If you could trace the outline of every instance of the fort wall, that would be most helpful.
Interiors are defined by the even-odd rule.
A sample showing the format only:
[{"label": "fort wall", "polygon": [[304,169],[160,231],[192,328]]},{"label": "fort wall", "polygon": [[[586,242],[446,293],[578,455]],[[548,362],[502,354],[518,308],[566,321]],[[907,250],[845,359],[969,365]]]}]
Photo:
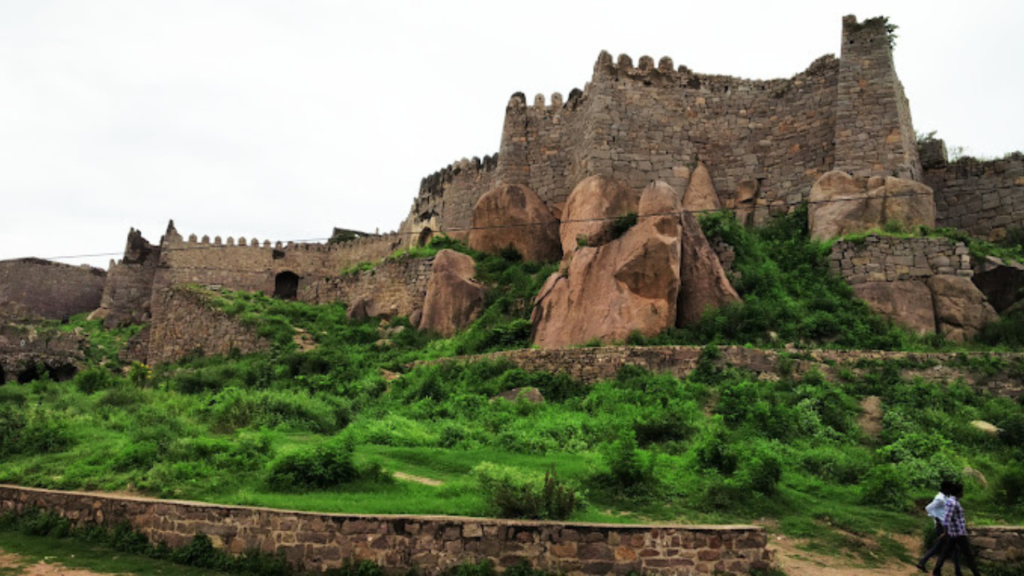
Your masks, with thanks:
[{"label": "fort wall", "polygon": [[110,527],[125,523],[148,537],[152,543],[163,542],[173,548],[185,546],[200,532],[209,536],[215,547],[236,555],[252,549],[268,554],[282,553],[289,562],[309,571],[322,571],[343,566],[346,562],[373,561],[391,574],[414,569],[429,576],[461,564],[490,560],[499,570],[525,563],[534,568],[576,576],[587,574],[708,574],[714,573],[747,574],[753,569],[768,569],[772,558],[764,528],[756,526],[714,526],[594,524],[438,516],[329,514],[36,489],[0,484],[0,513],[23,513],[32,507],[67,518],[76,526],[100,524]]},{"label": "fort wall", "polygon": [[522,93],[514,94],[508,102],[493,180],[447,190],[432,188],[428,198],[422,190],[402,230],[415,230],[430,220],[434,232],[453,226],[466,227],[473,205],[486,184],[505,183],[527,185],[551,206],[563,202],[578,182],[591,175],[607,175],[639,190],[653,180],[665,180],[682,194],[698,159],[706,165],[727,208],[740,201],[757,206],[755,223],[773,211],[786,211],[806,198],[815,179],[834,167],[860,174],[921,178],[921,171],[909,106],[893,64],[889,30],[883,17],[859,22],[852,16],[843,19],[841,58],[826,55],[812,63],[806,71],[789,79],[753,80],[695,73],[665,57],[658,61],[643,55],[635,66],[630,56],[600,53],[591,80],[583,90],[574,89],[565,100],[558,92],[548,101],[540,94],[530,104]]},{"label": "fort wall", "polygon": [[967,156],[953,163],[947,163],[943,146],[940,139],[931,150],[938,150],[931,155],[924,171],[924,182],[934,189],[937,215],[936,226],[961,229],[975,236],[994,241],[1001,240],[1011,230],[1024,228],[1024,154],[1017,152],[999,160],[981,161]]},{"label": "fort wall", "polygon": [[238,291],[264,292],[269,295],[275,294],[275,285],[278,274],[289,272],[298,276],[298,290],[312,283],[337,274],[344,269],[358,263],[383,259],[400,246],[400,236],[396,234],[366,236],[335,244],[303,243],[285,243],[242,237],[215,237],[190,235],[186,240],[175,230],[172,222],[161,241],[160,261],[153,286],[157,290],[181,284],[196,284],[204,286],[217,286]]},{"label": "fort wall", "polygon": [[422,310],[433,263],[433,259],[415,259],[407,258],[382,263],[372,269],[323,279],[312,283],[298,293],[298,300],[312,304],[325,304],[337,302],[343,302],[350,305],[360,300],[373,301],[379,311],[390,316],[410,316],[415,310]]},{"label": "fort wall", "polygon": [[160,247],[151,244],[133,227],[128,235],[124,257],[116,263],[112,261],[109,268],[101,302],[101,306],[105,311],[104,323],[107,328],[145,322],[150,319],[153,284],[160,258]]},{"label": "fort wall", "polygon": [[46,370],[54,381],[61,381],[69,379],[83,367],[85,358],[83,350],[84,340],[79,334],[49,330],[41,333],[33,327],[13,324],[0,324],[0,383],[20,381],[27,382],[41,376],[41,370]]},{"label": "fort wall", "polygon": [[268,349],[269,343],[257,335],[254,329],[243,324],[239,320],[212,306],[210,302],[212,294],[203,290],[186,286],[180,286],[155,291],[153,295],[153,321],[149,328],[148,338],[145,344],[147,360],[151,364],[177,361],[190,354],[198,352],[210,355],[225,355],[235,348],[244,355]]},{"label": "fort wall", "polygon": [[75,266],[34,258],[0,261],[0,308],[16,310],[16,315],[27,315],[51,319],[60,319],[64,316],[93,311],[99,307],[104,287],[106,274],[103,270],[86,266]]},{"label": "fort wall", "polygon": [[[932,381],[952,383],[959,380],[979,391],[1015,399],[1024,394],[1024,353],[926,353],[842,350],[803,350],[783,351],[728,346],[719,348],[720,356],[714,363],[720,366],[732,366],[751,371],[763,378],[776,378],[789,375],[798,377],[814,369],[831,378],[837,378],[844,367],[857,374],[885,363],[901,367],[901,374],[906,378],[920,377]],[[452,358],[432,362],[471,362],[485,360],[505,360],[524,370],[563,373],[583,383],[592,384],[602,380],[614,378],[619,369],[625,365],[638,366],[656,373],[669,373],[683,379],[696,369],[703,353],[702,348],[693,346],[653,346],[649,347],[609,346],[599,348],[523,349]],[[985,364],[984,368],[973,368],[979,364]]]},{"label": "fort wall", "polygon": [[830,259],[830,268],[852,285],[868,282],[891,282],[909,280],[924,280],[935,275],[954,275],[970,277],[974,274],[968,247],[962,242],[955,242],[946,238],[905,238],[870,235],[862,241],[841,240],[832,245]]}]

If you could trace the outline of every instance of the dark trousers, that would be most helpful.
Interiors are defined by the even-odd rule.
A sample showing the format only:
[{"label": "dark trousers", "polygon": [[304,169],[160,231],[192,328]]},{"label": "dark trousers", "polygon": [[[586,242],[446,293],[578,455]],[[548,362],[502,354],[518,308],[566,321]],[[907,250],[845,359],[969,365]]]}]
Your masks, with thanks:
[{"label": "dark trousers", "polygon": [[933,545],[919,561],[918,564],[923,567],[930,558],[939,554],[945,547],[947,538],[944,537],[944,528],[941,522],[935,520],[936,539]]},{"label": "dark trousers", "polygon": [[954,562],[956,576],[962,576],[961,565],[961,558],[965,559],[969,568],[974,576],[979,576],[979,572],[976,565],[974,556],[966,535],[943,539],[948,541],[942,551],[933,571],[933,575],[941,575],[942,566],[951,554]]}]

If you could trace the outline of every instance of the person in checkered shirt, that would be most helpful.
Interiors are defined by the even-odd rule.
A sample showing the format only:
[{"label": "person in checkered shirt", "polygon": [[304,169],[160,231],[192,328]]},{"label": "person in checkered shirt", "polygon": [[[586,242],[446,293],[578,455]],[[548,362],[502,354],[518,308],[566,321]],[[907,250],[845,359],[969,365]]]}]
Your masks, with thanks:
[{"label": "person in checkered shirt", "polygon": [[980,576],[968,539],[966,523],[963,509],[959,501],[963,494],[963,484],[958,482],[953,484],[945,504],[946,512],[943,523],[947,543],[936,564],[932,573],[936,576],[940,576],[942,572],[942,567],[948,557],[953,556],[956,576],[962,576],[960,561],[962,555],[966,560],[969,568],[974,576]]}]

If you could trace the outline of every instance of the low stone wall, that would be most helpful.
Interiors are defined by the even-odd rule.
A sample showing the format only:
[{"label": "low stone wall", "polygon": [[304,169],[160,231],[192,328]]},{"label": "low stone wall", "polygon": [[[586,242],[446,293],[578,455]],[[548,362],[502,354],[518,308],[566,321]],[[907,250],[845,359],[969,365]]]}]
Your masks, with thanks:
[{"label": "low stone wall", "polygon": [[126,522],[154,542],[164,542],[173,547],[185,546],[197,532],[207,534],[216,546],[235,554],[248,550],[284,554],[289,561],[310,571],[341,567],[346,560],[372,560],[392,573],[415,568],[423,574],[434,574],[457,564],[490,560],[500,569],[526,562],[532,567],[574,575],[639,573],[684,575],[717,573],[746,574],[753,568],[768,569],[771,559],[764,528],[753,526],[667,526],[564,523],[438,516],[326,514],[46,490],[0,485],[0,512],[21,513],[33,507],[63,516],[76,524],[115,525]]},{"label": "low stone wall", "polygon": [[201,289],[187,286],[179,286],[154,292],[152,305],[153,319],[149,329],[139,334],[139,338],[148,338],[147,342],[130,342],[129,350],[143,347],[150,364],[172,362],[198,350],[205,354],[216,355],[226,354],[235,348],[245,355],[270,348],[269,343],[257,335],[255,331],[227,313],[212,306],[209,301],[212,294]]},{"label": "low stone wall", "polygon": [[984,526],[976,527],[972,526],[970,539],[973,546],[983,560],[997,562],[1024,563],[1024,526]]},{"label": "low stone wall", "polygon": [[327,278],[312,283],[300,291],[299,297],[301,301],[313,304],[325,304],[337,302],[343,302],[350,305],[360,300],[373,301],[380,312],[394,316],[408,316],[417,310],[422,310],[434,258],[428,259],[403,259],[381,263],[371,270]]},{"label": "low stone wall", "polygon": [[[948,382],[960,380],[978,390],[1004,397],[1017,398],[1024,392],[1024,353],[926,353],[844,350],[802,350],[782,351],[729,346],[719,348],[720,356],[714,363],[721,366],[730,365],[757,373],[762,378],[776,378],[788,373],[799,376],[815,368],[831,378],[838,377],[840,370],[845,368],[857,374],[886,362],[900,366],[901,375],[907,378],[921,377],[931,381]],[[549,349],[522,349],[440,360],[434,362],[494,360],[503,359],[525,370],[564,373],[575,379],[588,384],[611,378],[625,365],[639,366],[656,373],[668,372],[682,379],[695,369],[702,354],[702,348],[693,346],[656,346],[646,347],[610,346],[608,347]],[[986,369],[980,369],[979,364],[987,364]]]},{"label": "low stone wall", "polygon": [[973,273],[968,247],[962,242],[955,242],[946,238],[905,238],[870,235],[862,241],[838,241],[831,247],[830,266],[833,272],[840,275],[851,285],[869,282],[890,282],[928,278],[935,275],[954,275],[970,277]]}]

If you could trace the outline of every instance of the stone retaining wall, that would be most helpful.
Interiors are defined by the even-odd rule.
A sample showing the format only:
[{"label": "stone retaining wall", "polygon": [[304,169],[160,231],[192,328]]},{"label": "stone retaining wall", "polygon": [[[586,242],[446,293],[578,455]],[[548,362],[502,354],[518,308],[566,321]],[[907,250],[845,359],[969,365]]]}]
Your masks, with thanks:
[{"label": "stone retaining wall", "polygon": [[[927,353],[842,350],[802,350],[780,351],[729,346],[719,348],[718,365],[730,365],[757,373],[762,378],[776,378],[786,374],[799,376],[814,368],[834,379],[844,367],[856,375],[884,363],[898,364],[905,378],[921,377],[931,381],[952,382],[959,379],[977,390],[1004,397],[1017,398],[1024,392],[1024,353]],[[610,346],[592,348],[532,349],[515,350],[441,360],[435,362],[453,361],[506,360],[525,370],[564,373],[575,379],[588,384],[611,378],[625,365],[639,366],[656,373],[668,372],[680,378],[686,377],[698,365],[703,348],[692,346],[656,346],[646,347]]]},{"label": "stone retaining wall", "polygon": [[973,273],[968,247],[962,242],[955,242],[947,238],[906,238],[871,235],[861,241],[838,240],[831,248],[830,265],[833,272],[840,275],[851,285],[869,282],[890,282],[928,278],[935,275],[954,275],[970,277]]},{"label": "stone retaining wall", "polygon": [[984,561],[1006,562],[1012,563],[1019,562],[1024,562],[1024,526],[982,526],[978,527],[971,527],[971,543]]},{"label": "stone retaining wall", "polygon": [[313,304],[326,304],[336,302],[343,302],[350,305],[360,300],[372,301],[380,312],[392,316],[410,316],[415,310],[422,310],[434,258],[413,259],[409,258],[381,263],[371,270],[364,271],[327,278],[315,282],[300,291],[298,296],[301,301]]},{"label": "stone retaining wall", "polygon": [[439,516],[327,514],[47,490],[0,485],[0,513],[21,513],[33,506],[69,519],[75,524],[117,525],[126,522],[155,542],[165,541],[171,548],[186,545],[196,533],[206,533],[218,547],[235,554],[255,549],[265,553],[282,553],[293,564],[315,571],[342,566],[346,560],[372,560],[392,573],[415,568],[424,574],[434,574],[457,564],[490,560],[500,569],[526,562],[533,567],[572,575],[641,573],[682,575],[719,573],[746,574],[753,568],[766,569],[772,561],[764,528],[753,526],[667,526],[566,523]]}]

